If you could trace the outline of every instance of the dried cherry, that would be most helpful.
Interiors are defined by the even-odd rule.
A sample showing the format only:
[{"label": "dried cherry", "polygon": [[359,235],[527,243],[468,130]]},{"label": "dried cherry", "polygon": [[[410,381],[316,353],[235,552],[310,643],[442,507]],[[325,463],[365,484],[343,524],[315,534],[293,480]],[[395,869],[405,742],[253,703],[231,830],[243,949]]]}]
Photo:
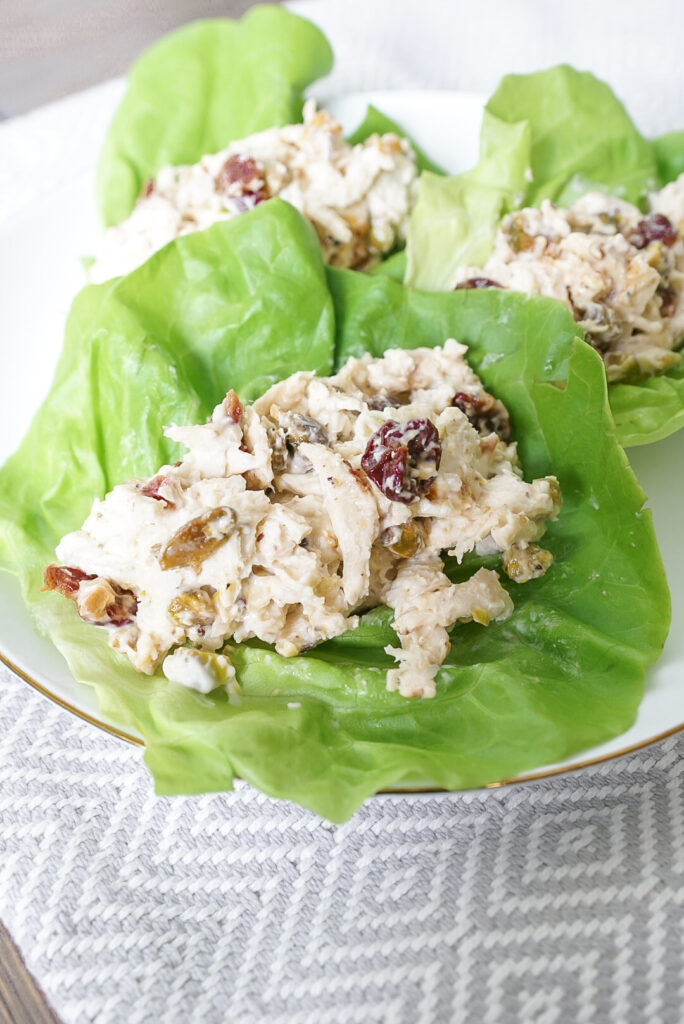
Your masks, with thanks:
[{"label": "dried cherry", "polygon": [[672,247],[678,239],[678,235],[670,220],[664,215],[660,213],[653,213],[639,222],[635,229],[628,237],[630,242],[638,249],[644,248],[653,241],[661,241],[665,246]]},{"label": "dried cherry", "polygon": [[228,158],[216,177],[214,184],[215,190],[220,193],[241,197],[251,198],[255,205],[269,198],[268,191],[265,185],[262,172],[255,161],[251,158],[236,154]]},{"label": "dried cherry", "polygon": [[427,492],[434,481],[441,459],[441,444],[437,429],[429,419],[414,419],[404,423],[389,420],[370,437],[360,464],[365,473],[388,499],[408,504]]},{"label": "dried cherry", "polygon": [[44,582],[43,591],[57,590],[62,596],[74,599],[82,581],[95,579],[96,575],[88,574],[78,568],[50,564],[45,568],[43,576]]},{"label": "dried cherry", "polygon": [[461,392],[456,394],[452,401],[452,406],[459,408],[466,416],[470,423],[482,434],[496,433],[505,443],[511,440],[511,431],[509,415],[503,403],[486,393],[480,397]]}]

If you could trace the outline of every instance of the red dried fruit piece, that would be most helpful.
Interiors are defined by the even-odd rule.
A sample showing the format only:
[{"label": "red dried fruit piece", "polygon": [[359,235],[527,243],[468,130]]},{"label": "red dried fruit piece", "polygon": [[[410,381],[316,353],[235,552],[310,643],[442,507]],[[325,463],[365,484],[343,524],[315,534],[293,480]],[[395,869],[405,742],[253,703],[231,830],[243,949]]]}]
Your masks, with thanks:
[{"label": "red dried fruit piece", "polygon": [[239,183],[248,186],[256,180],[261,179],[261,174],[255,161],[249,157],[245,157],[236,154],[229,157],[221,169],[216,179],[227,185],[240,182]]},{"label": "red dried fruit piece", "polygon": [[236,424],[241,422],[243,414],[243,407],[236,393],[231,389],[227,394],[223,403],[223,407],[227,418]]},{"label": "red dried fruit piece", "polygon": [[664,214],[654,213],[641,220],[634,231],[628,235],[629,242],[639,249],[644,248],[653,241],[661,241],[665,246],[672,247],[678,239],[678,235],[670,220]]},{"label": "red dried fruit piece", "polygon": [[502,402],[487,393],[480,397],[471,395],[467,393],[458,393],[452,400],[452,406],[459,408],[466,416],[471,424],[482,434],[496,433],[505,443],[511,440],[511,430],[508,412]]},{"label": "red dried fruit piece", "polygon": [[254,205],[268,198],[268,192],[265,185],[262,172],[253,158],[234,155],[228,158],[216,177],[214,184],[215,190],[219,193],[240,197],[250,197],[253,201]]},{"label": "red dried fruit piece", "polygon": [[489,288],[503,288],[497,281],[484,277],[473,277],[456,285],[454,290],[486,289]]},{"label": "red dried fruit piece", "polygon": [[95,580],[96,575],[88,574],[77,568],[57,565],[53,563],[47,566],[44,571],[44,584],[41,591],[51,591],[56,590],[63,596],[74,600],[80,585],[84,580]]},{"label": "red dried fruit piece", "polygon": [[175,503],[159,493],[159,487],[169,482],[167,477],[161,476],[156,476],[147,482],[144,486],[140,488],[140,493],[156,500],[164,502],[166,507],[170,509],[175,508]]},{"label": "red dried fruit piece", "polygon": [[140,194],[140,198],[147,198],[151,196],[155,191],[155,182],[153,178],[148,178],[143,185]]},{"label": "red dried fruit piece", "polygon": [[[102,578],[102,590],[106,596],[100,595],[101,606],[96,617],[86,615],[81,607],[78,612],[84,620],[99,625],[113,625],[118,627],[131,624],[137,612],[138,599],[133,592],[122,587],[113,581]],[[80,587],[83,582],[97,580],[97,574],[88,574],[78,568],[49,564],[44,571],[44,591],[56,590],[63,596],[76,602]],[[94,601],[97,601],[97,595],[93,594]]]},{"label": "red dried fruit piece", "polygon": [[434,481],[441,459],[441,444],[437,430],[433,423],[426,419],[415,419],[402,424],[390,419],[370,437],[360,464],[365,473],[388,499],[408,504],[427,492]]}]

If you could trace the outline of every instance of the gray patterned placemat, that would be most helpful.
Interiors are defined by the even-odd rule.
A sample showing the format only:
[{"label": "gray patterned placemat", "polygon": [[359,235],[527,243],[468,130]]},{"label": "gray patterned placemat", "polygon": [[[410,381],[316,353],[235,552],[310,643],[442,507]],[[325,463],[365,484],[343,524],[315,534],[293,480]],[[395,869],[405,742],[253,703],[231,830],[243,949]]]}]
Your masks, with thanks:
[{"label": "gray patterned placemat", "polygon": [[544,782],[447,796],[375,798],[342,827],[331,825],[292,805],[275,802],[243,786],[234,793],[196,798],[156,799],[137,750],[68,715],[2,669],[0,679],[0,913],[58,1014],[69,1024],[224,1024],[511,1024],[515,1022],[542,1024],[678,1024],[682,1019],[684,863],[684,738],[673,738],[632,756]]}]

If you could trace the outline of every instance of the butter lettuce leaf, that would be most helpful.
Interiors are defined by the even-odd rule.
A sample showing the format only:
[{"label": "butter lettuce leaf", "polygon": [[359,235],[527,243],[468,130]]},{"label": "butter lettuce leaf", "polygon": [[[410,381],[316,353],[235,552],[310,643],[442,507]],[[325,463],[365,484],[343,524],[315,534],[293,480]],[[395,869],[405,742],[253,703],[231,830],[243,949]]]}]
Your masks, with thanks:
[{"label": "butter lettuce leaf", "polygon": [[684,363],[680,362],[665,374],[651,377],[643,381],[609,386],[609,396],[611,409],[620,441],[626,448],[657,442],[684,427]]},{"label": "butter lettuce leaf", "polygon": [[659,188],[679,177],[684,171],[684,130],[666,134],[654,139],[652,144],[658,172]]},{"label": "butter lettuce leaf", "polygon": [[98,191],[101,214],[107,227],[128,217],[145,181],[166,164],[192,164],[204,155],[221,150],[233,140],[266,129],[300,121],[304,89],[332,69],[333,53],[322,32],[310,22],[275,5],[261,4],[250,9],[241,20],[215,19],[194,22],[162,38],[139,58],[129,74],[127,90],[109,129],[99,164]]},{"label": "butter lettuce leaf", "polygon": [[[427,783],[455,789],[486,784],[567,756],[619,733],[632,724],[642,692],[645,670],[662,649],[669,622],[669,596],[644,497],[613,434],[601,361],[577,336],[576,325],[560,304],[501,292],[426,294],[408,290],[390,279],[324,269],[313,231],[289,205],[274,200],[241,217],[173,242],[126,279],[82,291],[69,316],[65,346],[52,389],[19,450],[0,471],[0,567],[19,576],[38,627],[48,632],[78,681],[94,687],[103,714],[145,736],[145,757],[160,793],[196,793],[229,788],[236,774],[273,796],[294,800],[337,822],[381,787]],[[247,400],[280,376],[305,368],[325,374],[351,354],[442,343],[451,335],[470,345],[469,358],[485,383],[508,404],[527,477],[557,473],[564,496],[563,510],[544,540],[556,558],[547,576],[522,586],[506,582],[516,606],[511,619],[485,628],[472,624],[454,628],[450,655],[439,675],[436,699],[410,701],[386,690],[384,645],[394,640],[387,609],[365,614],[358,629],[295,658],[285,659],[257,641],[236,646],[231,654],[243,692],[235,704],[219,691],[204,697],[162,678],[141,676],[106,644],[106,633],[80,621],[72,603],[40,591],[41,571],[62,534],[81,525],[92,498],[132,475],[150,474],[177,453],[161,436],[162,423],[202,420],[231,385]],[[448,565],[454,580],[472,573],[480,559]]]},{"label": "butter lettuce leaf", "polygon": [[[489,256],[500,218],[514,206],[538,205],[545,197],[567,206],[591,188],[610,193],[642,206],[648,192],[676,178],[684,169],[684,132],[675,132],[650,142],[639,133],[620,102],[607,85],[591,75],[563,65],[531,74],[505,76],[487,104],[481,132],[481,160],[471,172],[437,181],[426,174],[421,181],[417,203],[412,214],[407,247],[407,285],[428,290],[450,289],[458,266],[469,263],[480,266]],[[678,366],[662,376],[628,384],[620,383],[609,385],[609,398],[621,443],[631,446],[655,442],[684,426],[684,375]],[[526,132],[513,148],[505,132]],[[511,183],[521,186],[520,163],[525,160],[524,183],[512,197]]]},{"label": "butter lettuce leaf", "polygon": [[478,265],[487,259],[498,224],[505,214],[519,205],[525,190],[530,160],[530,129],[525,122],[510,125],[484,111],[480,161],[473,170],[451,177],[440,177],[427,172],[419,180],[417,201],[411,215],[406,251],[407,255],[406,282],[408,286],[430,291],[450,290],[456,271],[459,266],[469,264]]},{"label": "butter lettuce leaf", "polygon": [[641,136],[621,103],[607,84],[588,72],[580,72],[567,65],[562,65],[530,74],[505,76],[487,104],[487,111],[506,123],[527,122],[531,135],[531,177],[524,198],[524,205],[537,205],[546,197],[566,206],[580,195],[594,188],[637,204],[657,185],[657,166],[651,144]]},{"label": "butter lettuce leaf", "polygon": [[387,276],[398,283],[402,283],[406,272],[406,249],[401,249],[378,263],[373,265],[368,269],[367,274],[374,276]]}]

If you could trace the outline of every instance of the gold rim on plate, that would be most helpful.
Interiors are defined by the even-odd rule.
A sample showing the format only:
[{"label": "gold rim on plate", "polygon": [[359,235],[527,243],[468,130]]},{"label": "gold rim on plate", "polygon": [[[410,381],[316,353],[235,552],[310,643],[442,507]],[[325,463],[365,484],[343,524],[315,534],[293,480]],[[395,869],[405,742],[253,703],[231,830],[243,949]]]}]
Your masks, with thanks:
[{"label": "gold rim on plate", "polygon": [[105,732],[138,747],[144,747],[144,741],[118,728],[100,720],[71,704],[67,701],[53,693],[14,663],[0,650],[0,661],[9,669],[42,695],[63,709]]},{"label": "gold rim on plate", "polygon": [[[630,754],[662,741],[684,730],[684,722],[657,735],[613,752],[568,765],[524,774],[489,783],[484,786],[474,788],[494,789],[526,782],[538,781],[610,761]],[[55,704],[91,725],[111,735],[139,748],[144,748],[145,744],[143,740],[97,718],[78,708],[52,692],[15,664],[0,650],[0,661],[8,668],[34,689]],[[394,789],[380,790],[380,794],[434,794],[450,792],[463,792],[467,790],[447,790],[437,787],[402,787]]]}]

